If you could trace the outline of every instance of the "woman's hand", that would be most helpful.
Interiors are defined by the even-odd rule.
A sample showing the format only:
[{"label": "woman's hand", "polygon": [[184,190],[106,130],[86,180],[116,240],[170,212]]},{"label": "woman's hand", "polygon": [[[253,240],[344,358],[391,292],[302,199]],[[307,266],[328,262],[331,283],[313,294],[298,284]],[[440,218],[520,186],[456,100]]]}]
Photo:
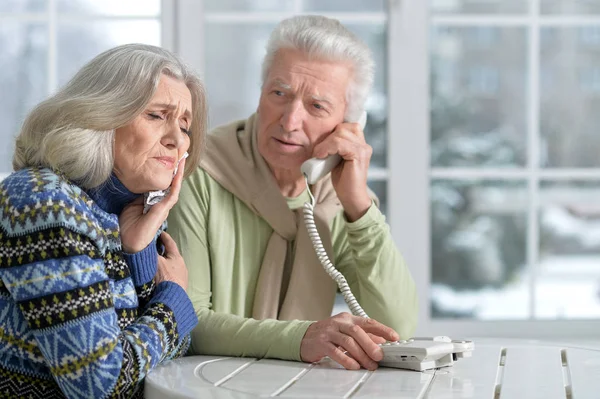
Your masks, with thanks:
[{"label": "woman's hand", "polygon": [[143,197],[126,206],[119,217],[120,234],[122,243],[123,251],[132,254],[139,252],[148,246],[153,240],[162,223],[166,220],[170,210],[177,202],[182,183],[185,166],[185,158],[180,163],[177,173],[174,178],[169,192],[162,201],[152,206],[146,214],[143,214]]},{"label": "woman's hand", "polygon": [[165,247],[165,255],[158,257],[158,269],[155,278],[155,283],[157,284],[163,281],[170,281],[178,284],[187,292],[188,274],[183,257],[179,253],[176,243],[168,233],[162,232],[160,237]]}]

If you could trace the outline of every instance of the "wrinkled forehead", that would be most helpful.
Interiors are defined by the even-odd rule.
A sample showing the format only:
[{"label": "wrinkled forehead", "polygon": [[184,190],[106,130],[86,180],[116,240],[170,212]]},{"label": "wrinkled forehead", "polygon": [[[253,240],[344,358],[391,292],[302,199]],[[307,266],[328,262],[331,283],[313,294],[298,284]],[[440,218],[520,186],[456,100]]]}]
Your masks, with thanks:
[{"label": "wrinkled forehead", "polygon": [[192,95],[190,90],[187,86],[184,81],[162,74],[157,88],[149,104],[159,104],[170,110],[175,110],[184,113],[187,117],[191,118],[192,114]]},{"label": "wrinkled forehead", "polygon": [[275,57],[266,79],[265,85],[271,88],[276,87],[285,90],[297,91],[301,90],[310,95],[317,97],[340,97],[345,98],[345,93],[347,88],[350,83],[352,74],[352,69],[349,63],[341,61],[334,61],[318,59],[312,59],[299,51],[284,51],[278,53]]}]

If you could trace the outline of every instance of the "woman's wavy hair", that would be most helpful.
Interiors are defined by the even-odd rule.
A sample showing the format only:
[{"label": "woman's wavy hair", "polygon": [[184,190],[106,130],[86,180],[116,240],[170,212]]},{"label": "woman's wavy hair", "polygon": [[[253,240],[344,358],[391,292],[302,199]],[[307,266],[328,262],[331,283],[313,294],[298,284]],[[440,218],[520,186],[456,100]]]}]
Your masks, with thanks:
[{"label": "woman's wavy hair", "polygon": [[13,168],[17,170],[28,167],[48,167],[58,171],[85,188],[92,188],[100,185],[108,179],[114,167],[114,137],[116,129],[128,124],[145,109],[157,89],[162,74],[167,75],[185,83],[192,95],[192,122],[190,128],[191,136],[189,154],[185,167],[185,176],[189,175],[198,165],[207,127],[207,112],[204,86],[198,76],[177,57],[167,50],[154,46],[139,44],[128,44],[113,48],[98,55],[87,64],[58,92],[35,107],[26,118],[16,141],[16,148],[13,160]]}]

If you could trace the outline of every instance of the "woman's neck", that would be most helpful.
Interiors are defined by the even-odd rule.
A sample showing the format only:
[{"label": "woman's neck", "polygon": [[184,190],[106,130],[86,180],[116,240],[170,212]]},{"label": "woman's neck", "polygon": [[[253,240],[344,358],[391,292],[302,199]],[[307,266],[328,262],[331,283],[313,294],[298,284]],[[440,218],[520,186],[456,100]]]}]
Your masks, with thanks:
[{"label": "woman's neck", "polygon": [[140,196],[142,194],[136,194],[129,191],[113,173],[108,180],[99,186],[87,191],[90,196],[100,208],[107,212],[119,215],[124,207]]}]

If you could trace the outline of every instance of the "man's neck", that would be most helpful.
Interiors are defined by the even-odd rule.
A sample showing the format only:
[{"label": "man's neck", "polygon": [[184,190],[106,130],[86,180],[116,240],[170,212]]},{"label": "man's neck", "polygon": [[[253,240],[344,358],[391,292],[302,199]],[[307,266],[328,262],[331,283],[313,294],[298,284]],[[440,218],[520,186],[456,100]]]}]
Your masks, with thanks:
[{"label": "man's neck", "polygon": [[306,183],[304,178],[301,173],[297,170],[279,169],[274,169],[273,167],[269,166],[279,188],[281,193],[284,197],[293,198],[299,196],[306,188]]}]

